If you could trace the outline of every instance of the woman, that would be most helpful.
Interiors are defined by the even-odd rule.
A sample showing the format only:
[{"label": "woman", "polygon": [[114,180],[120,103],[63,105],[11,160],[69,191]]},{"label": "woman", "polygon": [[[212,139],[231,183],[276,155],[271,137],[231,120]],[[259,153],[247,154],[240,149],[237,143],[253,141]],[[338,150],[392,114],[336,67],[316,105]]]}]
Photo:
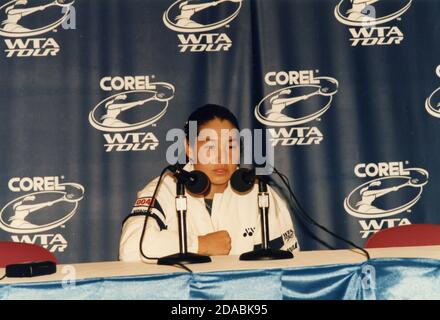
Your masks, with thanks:
[{"label": "woman", "polygon": [[[210,178],[211,186],[205,195],[198,196],[187,193],[187,205],[188,251],[205,255],[237,255],[261,247],[260,219],[257,204],[258,188],[256,184],[247,194],[239,194],[232,189],[229,183],[230,178],[237,168],[239,153],[238,121],[228,109],[217,105],[205,105],[193,112],[185,125],[186,141],[186,152],[189,162],[184,168],[188,171],[197,170],[204,172]],[[144,253],[149,257],[162,257],[179,252],[178,229],[178,222],[175,205],[176,183],[172,175],[166,175],[159,187],[142,244]],[[157,177],[140,191],[131,215],[124,221],[120,244],[120,261],[138,261],[142,259],[139,249],[139,243],[143,227],[145,214],[158,181]],[[270,245],[274,248],[292,251],[299,250],[290,214],[284,201],[269,187],[270,204],[269,215]],[[193,121],[197,122],[196,141],[189,141],[189,124]],[[224,135],[225,130],[231,134]]]}]

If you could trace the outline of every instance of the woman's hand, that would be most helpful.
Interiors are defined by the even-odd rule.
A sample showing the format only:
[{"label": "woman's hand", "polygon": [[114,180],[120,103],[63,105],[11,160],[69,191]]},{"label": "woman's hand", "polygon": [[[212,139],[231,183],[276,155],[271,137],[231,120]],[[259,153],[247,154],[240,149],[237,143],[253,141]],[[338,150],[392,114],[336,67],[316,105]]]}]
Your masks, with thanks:
[{"label": "woman's hand", "polygon": [[199,254],[212,256],[217,255],[225,255],[229,254],[231,247],[231,239],[228,232],[224,230],[210,233],[203,236],[199,236],[198,239],[199,248],[198,251]]}]

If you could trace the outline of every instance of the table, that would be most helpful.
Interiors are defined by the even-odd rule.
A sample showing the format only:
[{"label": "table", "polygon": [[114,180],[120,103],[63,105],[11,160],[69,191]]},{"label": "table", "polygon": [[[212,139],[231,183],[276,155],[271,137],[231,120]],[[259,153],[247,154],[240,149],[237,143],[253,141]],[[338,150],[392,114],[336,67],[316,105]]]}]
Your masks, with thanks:
[{"label": "table", "polygon": [[[270,261],[239,261],[237,256],[222,256],[212,257],[213,263],[191,265],[192,274],[176,267],[142,263],[112,262],[89,263],[58,266],[56,274],[32,278],[6,279],[0,281],[0,299],[184,299],[362,299],[440,299],[440,246],[369,249],[372,259],[368,261],[356,250],[338,250],[306,251],[297,253],[294,259]],[[0,269],[0,275],[4,274],[4,269]]]}]

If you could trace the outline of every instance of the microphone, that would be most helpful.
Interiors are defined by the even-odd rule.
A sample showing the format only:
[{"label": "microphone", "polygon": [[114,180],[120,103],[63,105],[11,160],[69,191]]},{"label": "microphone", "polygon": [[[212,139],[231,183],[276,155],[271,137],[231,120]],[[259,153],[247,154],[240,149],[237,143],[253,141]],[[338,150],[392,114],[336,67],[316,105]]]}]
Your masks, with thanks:
[{"label": "microphone", "polygon": [[194,194],[199,195],[205,194],[210,188],[210,181],[207,175],[200,171],[196,170],[189,172],[183,169],[183,165],[177,164],[169,167],[169,169],[173,174],[180,182],[184,184],[188,191]]},{"label": "microphone", "polygon": [[251,169],[241,168],[234,172],[230,180],[231,186],[234,190],[240,193],[249,191],[254,185],[257,179],[258,181],[258,195],[256,199],[257,200],[261,226],[261,249],[257,249],[252,251],[246,252],[240,255],[239,259],[248,261],[251,260],[264,260],[287,259],[294,258],[291,252],[283,250],[271,248],[270,243],[269,218],[269,196],[266,177],[262,175],[257,175],[255,168]]},{"label": "microphone", "polygon": [[253,188],[254,185],[257,177],[255,170],[255,169],[240,168],[234,172],[230,180],[231,186],[235,191],[242,193],[246,192]]},{"label": "microphone", "polygon": [[179,252],[175,254],[169,255],[158,259],[157,263],[160,265],[179,265],[191,263],[200,263],[211,262],[210,256],[201,255],[196,253],[188,252],[187,238],[187,224],[186,220],[187,212],[187,198],[185,195],[185,188],[192,193],[200,195],[206,193],[210,186],[210,181],[206,174],[196,170],[189,172],[183,169],[183,165],[176,164],[168,167],[168,171],[169,169],[177,179],[176,188],[176,194],[175,203],[178,220],[179,246]]}]

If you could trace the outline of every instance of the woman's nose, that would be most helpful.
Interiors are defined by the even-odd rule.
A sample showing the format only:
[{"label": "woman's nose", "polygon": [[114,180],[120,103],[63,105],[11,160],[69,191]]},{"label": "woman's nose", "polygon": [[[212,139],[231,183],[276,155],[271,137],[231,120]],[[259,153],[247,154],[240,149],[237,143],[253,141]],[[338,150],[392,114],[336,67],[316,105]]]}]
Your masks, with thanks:
[{"label": "woman's nose", "polygon": [[223,164],[227,164],[230,162],[231,150],[229,149],[229,145],[227,145],[221,147],[218,153],[218,162]]}]

